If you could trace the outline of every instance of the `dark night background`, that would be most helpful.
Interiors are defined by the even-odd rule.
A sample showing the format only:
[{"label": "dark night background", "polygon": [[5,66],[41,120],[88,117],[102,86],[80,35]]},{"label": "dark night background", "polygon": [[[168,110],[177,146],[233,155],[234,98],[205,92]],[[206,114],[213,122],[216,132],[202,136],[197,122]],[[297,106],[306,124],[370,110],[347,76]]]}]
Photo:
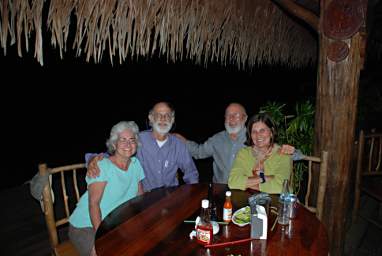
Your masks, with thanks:
[{"label": "dark night background", "polygon": [[[122,120],[136,120],[141,130],[147,129],[147,113],[157,101],[170,101],[176,109],[176,125],[174,131],[184,134],[187,138],[202,142],[210,136],[223,129],[224,111],[228,103],[234,101],[242,103],[250,116],[258,111],[259,107],[269,101],[285,102],[291,109],[297,101],[314,100],[316,83],[316,66],[297,69],[292,69],[285,66],[263,66],[240,72],[235,66],[224,67],[211,62],[206,68],[189,62],[169,63],[161,59],[141,59],[129,61],[121,65],[117,63],[94,64],[85,62],[83,56],[75,58],[73,53],[67,53],[61,61],[58,53],[51,49],[44,51],[44,67],[40,66],[31,52],[22,58],[16,57],[16,50],[14,46],[8,48],[7,55],[0,55],[2,67],[2,91],[1,96],[2,126],[1,139],[3,151],[2,171],[5,182],[1,182],[1,190],[21,184],[32,178],[37,171],[37,163],[46,162],[50,167],[81,162],[85,152],[103,152],[111,126]],[[379,72],[381,64],[377,62],[367,65],[367,71],[362,75],[368,79],[361,87],[360,96],[365,97],[371,93],[375,98],[375,90],[380,93],[381,77]],[[376,115],[369,117],[365,114],[363,122],[372,127],[377,121]],[[363,105],[372,103],[369,98]]]}]

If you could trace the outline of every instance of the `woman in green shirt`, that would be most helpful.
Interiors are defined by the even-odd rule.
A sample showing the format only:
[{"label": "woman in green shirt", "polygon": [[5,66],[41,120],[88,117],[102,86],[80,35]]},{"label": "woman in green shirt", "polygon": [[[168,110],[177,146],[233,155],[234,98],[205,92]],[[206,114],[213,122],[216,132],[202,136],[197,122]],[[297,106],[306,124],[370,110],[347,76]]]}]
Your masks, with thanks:
[{"label": "woman in green shirt", "polygon": [[276,127],[271,117],[266,114],[259,114],[254,116],[249,120],[247,128],[248,135],[248,142],[249,146],[243,148],[238,152],[229,175],[228,185],[232,189],[238,189],[245,190],[248,188],[257,190],[268,193],[280,193],[282,189],[282,184],[284,179],[289,179],[291,173],[292,161],[290,155],[280,154],[280,146],[275,143],[277,132]]}]

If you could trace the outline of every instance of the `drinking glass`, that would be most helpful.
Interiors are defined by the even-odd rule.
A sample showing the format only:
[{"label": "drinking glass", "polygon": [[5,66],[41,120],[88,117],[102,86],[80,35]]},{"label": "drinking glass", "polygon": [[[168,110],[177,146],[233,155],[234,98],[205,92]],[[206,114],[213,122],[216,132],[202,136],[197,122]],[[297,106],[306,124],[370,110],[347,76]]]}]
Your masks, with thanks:
[{"label": "drinking glass", "polygon": [[285,200],[280,199],[279,201],[278,214],[278,223],[281,225],[287,225],[289,221],[289,205],[287,201]]}]

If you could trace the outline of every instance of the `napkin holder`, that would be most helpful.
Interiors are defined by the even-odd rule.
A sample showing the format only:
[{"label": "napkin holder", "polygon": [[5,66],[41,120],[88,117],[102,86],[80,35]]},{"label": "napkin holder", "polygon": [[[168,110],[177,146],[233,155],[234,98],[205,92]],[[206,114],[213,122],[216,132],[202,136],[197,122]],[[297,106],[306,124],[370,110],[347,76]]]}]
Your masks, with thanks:
[{"label": "napkin holder", "polygon": [[251,238],[256,239],[267,239],[267,233],[268,221],[266,211],[264,207],[260,205],[257,205],[256,199],[252,197],[248,200],[250,205],[251,211]]}]

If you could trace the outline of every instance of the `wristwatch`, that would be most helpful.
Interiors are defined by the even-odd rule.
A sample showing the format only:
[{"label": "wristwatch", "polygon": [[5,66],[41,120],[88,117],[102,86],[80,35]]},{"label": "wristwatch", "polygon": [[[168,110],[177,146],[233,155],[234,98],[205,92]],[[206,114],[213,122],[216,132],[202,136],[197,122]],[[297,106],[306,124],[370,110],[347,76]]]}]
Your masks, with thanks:
[{"label": "wristwatch", "polygon": [[264,172],[263,170],[260,170],[259,174],[261,179],[262,179],[261,183],[265,183],[266,181],[265,177]]}]

